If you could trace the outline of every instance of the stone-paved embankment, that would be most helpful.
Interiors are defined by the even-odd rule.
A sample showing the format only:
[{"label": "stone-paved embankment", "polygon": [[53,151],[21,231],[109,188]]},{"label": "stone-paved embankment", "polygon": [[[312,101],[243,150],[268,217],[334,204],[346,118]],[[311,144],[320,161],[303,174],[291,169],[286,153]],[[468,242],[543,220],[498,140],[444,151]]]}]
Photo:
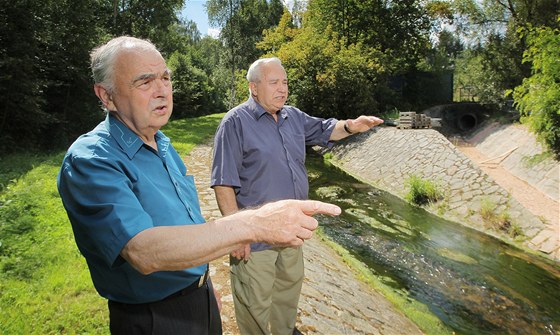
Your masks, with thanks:
[{"label": "stone-paved embankment", "polygon": [[[338,254],[316,237],[305,242],[304,249],[306,274],[300,300],[297,327],[305,334],[326,334],[330,335],[347,334],[413,335],[422,333],[415,324],[394,308],[394,306],[381,295],[359,280]],[[194,175],[204,216],[208,221],[221,216],[214,197],[214,193],[210,188],[211,144],[198,145],[185,159],[188,169],[188,174]],[[235,322],[229,278],[229,262],[227,257],[223,257],[211,263],[211,276],[214,284],[222,296],[222,320],[225,334],[239,334]]]},{"label": "stone-paved embankment", "polygon": [[558,202],[560,198],[560,167],[557,160],[551,159],[538,159],[538,156],[544,152],[543,147],[527,129],[525,126],[517,124],[509,125],[505,125],[497,123],[492,123],[487,126],[474,133],[468,140],[473,145],[482,153],[489,158],[484,164],[495,164],[499,165],[545,194],[553,200]]},{"label": "stone-paved embankment", "polygon": [[492,203],[495,207],[494,213],[506,212],[522,229],[527,238],[524,245],[532,249],[542,251],[554,259],[560,260],[560,247],[556,222],[544,222],[522,206],[505,190],[461,152],[442,134],[432,129],[419,129],[403,130],[387,127],[379,127],[344,140],[332,148],[335,159],[335,164],[362,180],[402,198],[408,189],[406,183],[410,176],[414,175],[437,184],[445,191],[445,201],[428,208],[439,215],[454,221],[465,224],[494,235],[499,234],[485,226],[480,214],[482,203]]}]

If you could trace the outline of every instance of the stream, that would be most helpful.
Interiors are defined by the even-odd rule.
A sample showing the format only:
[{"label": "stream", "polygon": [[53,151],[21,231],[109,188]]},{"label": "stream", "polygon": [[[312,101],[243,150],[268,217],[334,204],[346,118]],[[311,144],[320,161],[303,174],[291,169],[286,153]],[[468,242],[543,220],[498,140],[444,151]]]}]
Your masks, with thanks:
[{"label": "stream", "polygon": [[445,324],[458,334],[560,334],[560,266],[552,261],[524,251],[490,236],[457,223],[445,220],[390,194],[358,181],[332,165],[324,163],[321,155],[309,153],[306,162],[310,184],[310,198],[335,203],[344,209],[340,217],[320,217],[320,223],[325,233],[368,267],[374,275],[396,291],[405,292],[408,299],[414,299],[424,304]]}]

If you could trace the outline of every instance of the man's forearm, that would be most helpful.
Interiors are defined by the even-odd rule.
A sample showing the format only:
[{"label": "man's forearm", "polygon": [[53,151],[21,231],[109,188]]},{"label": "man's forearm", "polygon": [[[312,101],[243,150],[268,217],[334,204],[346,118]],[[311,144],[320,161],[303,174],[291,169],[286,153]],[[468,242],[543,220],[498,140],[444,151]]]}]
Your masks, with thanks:
[{"label": "man's forearm", "polygon": [[257,209],[241,211],[207,223],[181,226],[160,226],[144,230],[133,237],[125,246],[121,252],[122,257],[141,273],[148,274],[158,271],[170,271],[193,267],[203,264],[240,248],[249,243],[256,242],[262,242],[277,246],[301,246],[305,240],[311,238],[319,223],[312,215],[319,214],[339,215],[341,211],[338,206],[311,200],[284,200],[265,205]]},{"label": "man's forearm", "polygon": [[371,128],[383,123],[383,120],[373,116],[366,116],[362,115],[355,119],[339,120],[336,124],[332,133],[331,132],[330,141],[336,141],[342,139],[351,135],[367,131]]},{"label": "man's forearm", "polygon": [[[333,132],[331,133],[330,140],[333,141],[337,141],[347,137],[351,135],[352,134],[348,132],[349,130],[346,120],[339,120],[335,125]],[[346,125],[346,130],[345,128]]]},{"label": "man's forearm", "polygon": [[239,211],[236,199],[235,191],[233,187],[229,186],[224,186],[220,185],[218,186],[214,186],[214,190],[216,198],[217,203],[221,213],[224,216],[230,215]]}]

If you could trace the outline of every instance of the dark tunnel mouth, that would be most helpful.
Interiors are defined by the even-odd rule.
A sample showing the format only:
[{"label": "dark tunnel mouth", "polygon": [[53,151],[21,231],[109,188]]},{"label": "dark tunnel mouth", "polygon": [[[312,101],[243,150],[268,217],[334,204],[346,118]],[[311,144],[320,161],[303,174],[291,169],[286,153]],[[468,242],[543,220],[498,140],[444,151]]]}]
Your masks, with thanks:
[{"label": "dark tunnel mouth", "polygon": [[471,130],[472,129],[476,127],[478,122],[478,119],[476,115],[472,113],[465,113],[458,118],[457,123],[459,129],[463,131]]}]

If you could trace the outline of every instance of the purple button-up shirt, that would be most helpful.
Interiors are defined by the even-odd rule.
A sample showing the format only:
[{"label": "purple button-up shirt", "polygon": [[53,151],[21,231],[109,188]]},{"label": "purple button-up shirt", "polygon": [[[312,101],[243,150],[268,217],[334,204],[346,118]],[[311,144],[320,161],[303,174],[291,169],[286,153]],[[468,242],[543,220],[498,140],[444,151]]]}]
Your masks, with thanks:
[{"label": "purple button-up shirt", "polygon": [[282,199],[308,199],[308,182],[305,164],[305,145],[315,145],[330,146],[329,139],[336,123],[336,119],[323,119],[310,116],[294,107],[286,105],[278,114],[278,122],[251,97],[244,103],[234,108],[225,115],[215,135],[211,187],[219,185],[231,186],[235,189],[237,204],[240,209]]}]

